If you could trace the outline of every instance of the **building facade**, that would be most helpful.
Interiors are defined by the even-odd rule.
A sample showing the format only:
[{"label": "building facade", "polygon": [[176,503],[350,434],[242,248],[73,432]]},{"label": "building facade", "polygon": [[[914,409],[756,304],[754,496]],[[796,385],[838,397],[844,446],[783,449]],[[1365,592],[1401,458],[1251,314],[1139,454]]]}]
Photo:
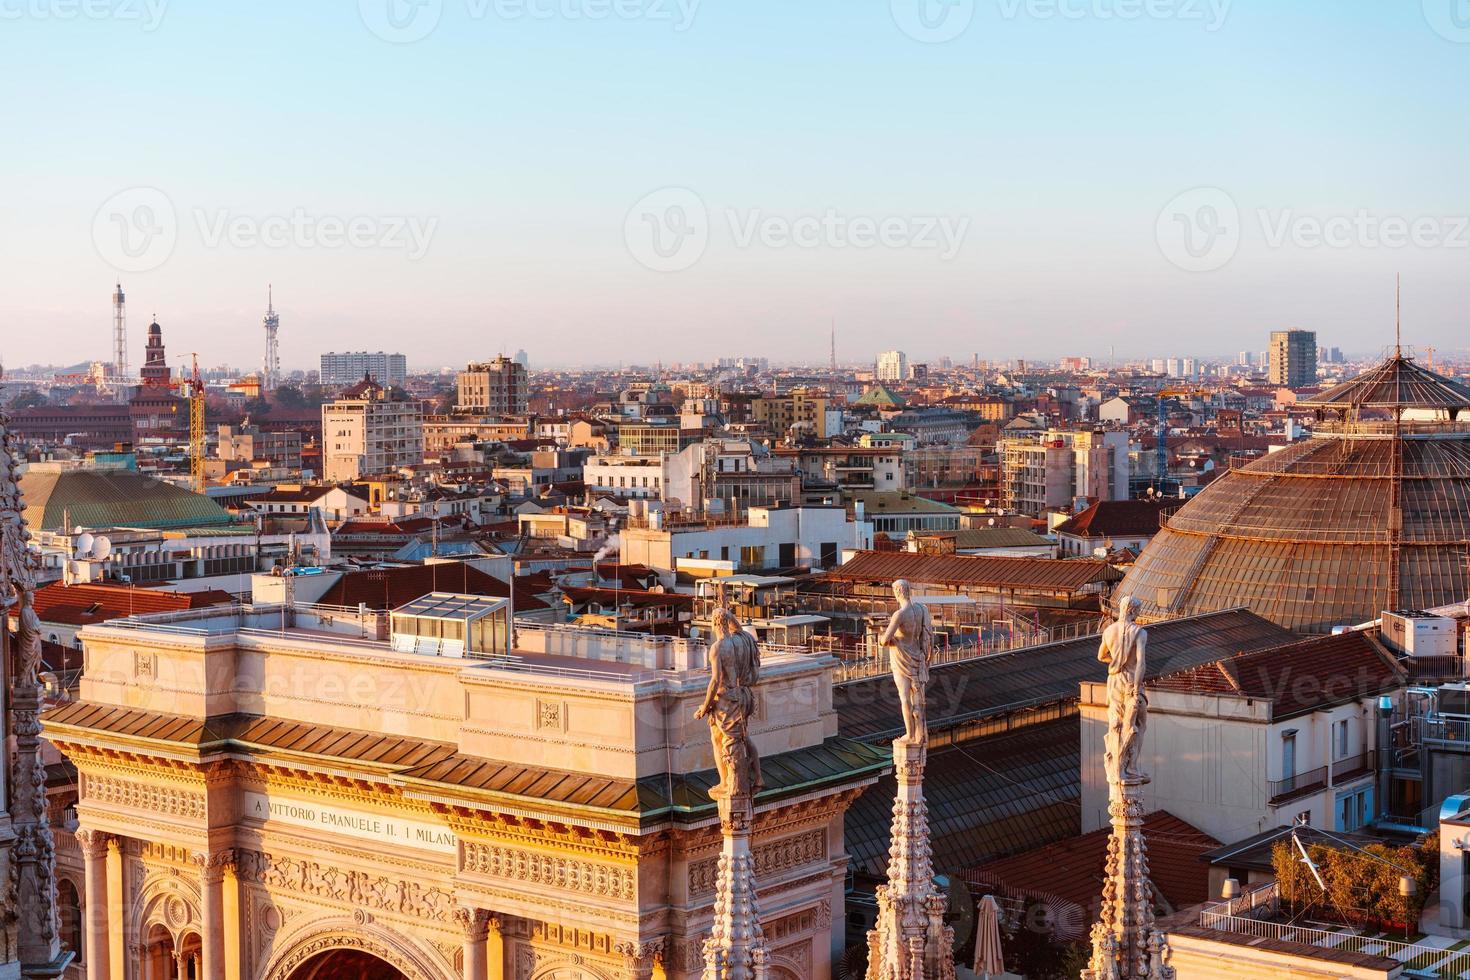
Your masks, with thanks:
[{"label": "building facade", "polygon": [[828,430],[828,409],[829,400],[825,393],[801,389],[782,396],[756,398],[751,403],[751,420],[763,426],[774,435],[781,436],[798,426],[818,439],[828,439],[833,433]]},{"label": "building facade", "polygon": [[422,463],[424,456],[423,410],[420,402],[393,394],[390,390],[371,382],[362,382],[336,401],[322,405],[322,439],[323,479],[329,482],[349,482],[367,475],[383,473],[398,467]]},{"label": "building facade", "polygon": [[330,352],[320,355],[320,383],[327,387],[346,387],[357,383],[367,376],[386,387],[402,387],[407,381],[406,355],[399,353],[380,352]]},{"label": "building facade", "polygon": [[908,363],[906,354],[902,351],[896,350],[889,350],[879,354],[876,364],[876,379],[881,382],[903,381],[908,379]]},{"label": "building facade", "polygon": [[1284,331],[1273,331],[1270,336],[1269,355],[1269,379],[1272,384],[1294,388],[1316,384],[1317,372],[1317,348],[1315,331],[1289,330]]},{"label": "building facade", "polygon": [[[80,699],[46,715],[47,734],[79,772],[78,829],[62,845],[64,880],[84,893],[88,978],[189,977],[205,980],[291,980],[327,976],[405,977],[414,980],[694,980],[704,972],[700,946],[712,923],[721,842],[715,806],[707,794],[713,760],[706,724],[694,717],[707,685],[703,651],[685,642],[587,632],[586,660],[546,652],[564,633],[524,626],[515,663],[423,653],[439,644],[403,643],[378,614],[328,621],[301,606],[294,627],[280,630],[281,610],[265,610],[260,618],[198,614],[88,629]],[[829,660],[771,654],[763,659],[752,738],[768,764],[753,839],[762,926],[772,948],[772,980],[828,977],[843,941],[845,854],[842,826],[847,805],[889,767],[884,753],[837,736]]]},{"label": "building facade", "polygon": [[521,362],[499,355],[493,361],[469,364],[457,377],[457,407],[459,411],[494,416],[521,416],[527,413],[529,395],[526,366]]}]

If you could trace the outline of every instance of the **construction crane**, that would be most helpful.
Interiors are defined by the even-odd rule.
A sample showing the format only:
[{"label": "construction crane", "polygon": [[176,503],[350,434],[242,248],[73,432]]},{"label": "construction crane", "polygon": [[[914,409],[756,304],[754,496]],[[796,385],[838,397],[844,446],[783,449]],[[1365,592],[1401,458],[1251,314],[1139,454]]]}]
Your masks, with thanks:
[{"label": "construction crane", "polygon": [[190,453],[191,475],[196,493],[204,494],[206,488],[205,465],[205,390],[199,366],[198,356],[195,352],[192,356],[192,373],[190,381]]},{"label": "construction crane", "polygon": [[191,482],[196,493],[204,493],[206,486],[205,468],[206,448],[205,425],[205,388],[199,366],[197,352],[190,352],[192,370],[187,378],[181,378],[171,385],[182,394],[186,389],[189,408],[189,456]]},{"label": "construction crane", "polygon": [[1182,397],[1197,398],[1203,401],[1215,394],[1208,389],[1197,388],[1163,388],[1157,394],[1158,416],[1156,434],[1156,447],[1157,491],[1162,494],[1167,491],[1162,482],[1168,478],[1168,451],[1167,446],[1168,424],[1165,399]]}]

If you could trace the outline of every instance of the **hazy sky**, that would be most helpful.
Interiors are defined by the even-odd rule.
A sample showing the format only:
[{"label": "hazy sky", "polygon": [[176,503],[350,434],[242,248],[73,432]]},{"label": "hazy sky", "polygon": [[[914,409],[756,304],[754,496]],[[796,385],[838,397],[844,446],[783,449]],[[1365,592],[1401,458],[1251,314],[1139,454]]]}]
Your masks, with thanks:
[{"label": "hazy sky", "polygon": [[1464,348],[1470,242],[1465,94],[1470,77],[1470,18],[1455,19],[1460,0],[735,0],[0,0],[0,59],[7,77],[0,170],[0,353],[9,364],[110,358],[110,287],[120,275],[128,294],[134,367],[150,314],[157,312],[173,355],[198,350],[204,363],[259,364],[266,282],[274,282],[286,366],[310,367],[323,349],[398,349],[422,367],[526,348],[534,364],[702,359],[748,353],[780,360],[826,360],[829,319],[837,318],[840,359],[855,362],[897,345],[914,357],[1190,354],[1264,348],[1268,329],[1300,325],[1351,351],[1391,341],[1394,273],[1404,273],[1405,341]]}]

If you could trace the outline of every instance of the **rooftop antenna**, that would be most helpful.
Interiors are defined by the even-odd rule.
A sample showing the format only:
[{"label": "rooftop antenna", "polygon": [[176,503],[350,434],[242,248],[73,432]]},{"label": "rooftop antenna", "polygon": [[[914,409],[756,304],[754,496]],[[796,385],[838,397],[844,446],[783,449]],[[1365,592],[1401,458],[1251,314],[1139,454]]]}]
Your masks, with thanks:
[{"label": "rooftop antenna", "polygon": [[1396,322],[1395,326],[1396,334],[1396,359],[1401,358],[1401,274],[1396,274]]}]

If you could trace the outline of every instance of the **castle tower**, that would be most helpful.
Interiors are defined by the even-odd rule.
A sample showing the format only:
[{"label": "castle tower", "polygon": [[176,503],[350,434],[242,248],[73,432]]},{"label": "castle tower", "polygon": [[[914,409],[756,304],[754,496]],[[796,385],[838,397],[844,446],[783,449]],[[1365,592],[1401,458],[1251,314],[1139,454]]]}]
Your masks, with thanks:
[{"label": "castle tower", "polygon": [[145,354],[145,363],[140,372],[144,387],[171,388],[171,370],[167,364],[166,351],[162,338],[160,325],[156,319],[149,325]]}]

